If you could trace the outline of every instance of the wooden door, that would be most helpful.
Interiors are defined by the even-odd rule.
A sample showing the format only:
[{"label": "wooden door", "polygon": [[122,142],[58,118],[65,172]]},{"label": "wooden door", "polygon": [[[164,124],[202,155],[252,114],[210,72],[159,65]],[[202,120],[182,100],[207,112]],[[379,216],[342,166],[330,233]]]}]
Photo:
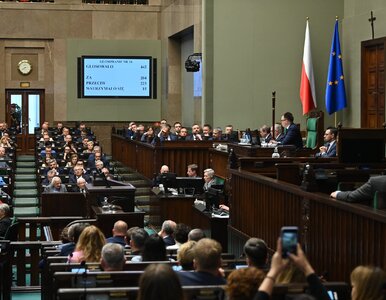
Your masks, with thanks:
[{"label": "wooden door", "polygon": [[381,128],[383,123],[385,122],[385,79],[384,74],[385,52],[385,48],[386,38],[381,38],[379,39],[362,42],[362,73],[361,86],[362,90],[361,95],[361,128]]},{"label": "wooden door", "polygon": [[44,120],[44,90],[6,90],[7,122],[9,126],[17,128],[17,152],[20,154],[34,154],[34,152],[36,141],[34,133],[35,127],[40,127],[41,122]]}]

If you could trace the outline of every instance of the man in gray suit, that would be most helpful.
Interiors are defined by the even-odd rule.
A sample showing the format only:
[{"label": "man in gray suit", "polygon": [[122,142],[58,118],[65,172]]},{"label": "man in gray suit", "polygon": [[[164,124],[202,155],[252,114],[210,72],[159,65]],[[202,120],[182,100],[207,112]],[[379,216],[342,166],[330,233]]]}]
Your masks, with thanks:
[{"label": "man in gray suit", "polygon": [[61,178],[56,176],[52,178],[51,184],[50,184],[45,188],[44,192],[49,193],[62,193],[67,192],[67,190],[64,184],[62,184]]},{"label": "man in gray suit", "polygon": [[344,192],[338,191],[333,192],[330,196],[335,199],[344,201],[349,202],[358,202],[371,201],[374,196],[376,191],[386,193],[386,176],[375,176],[377,177],[372,177],[363,185],[357,189],[353,191]]}]

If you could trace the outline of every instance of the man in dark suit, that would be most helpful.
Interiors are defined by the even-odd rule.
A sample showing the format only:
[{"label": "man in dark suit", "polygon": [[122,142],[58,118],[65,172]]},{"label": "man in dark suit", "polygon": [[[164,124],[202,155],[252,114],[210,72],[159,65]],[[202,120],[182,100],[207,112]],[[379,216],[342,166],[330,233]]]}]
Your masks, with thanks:
[{"label": "man in dark suit", "polygon": [[89,175],[83,173],[83,169],[80,165],[76,165],[73,169],[74,169],[74,173],[69,175],[69,183],[72,184],[77,184],[77,180],[80,178],[84,178],[84,180],[88,183],[92,182],[91,181],[91,179]]},{"label": "man in dark suit", "polygon": [[330,196],[335,199],[344,201],[349,202],[360,202],[371,201],[374,197],[376,191],[384,193],[386,192],[386,176],[375,176],[377,177],[372,177],[363,185],[357,189],[353,191],[349,191],[345,192],[341,191],[337,191],[333,192]]},{"label": "man in dark suit", "polygon": [[221,266],[221,256],[222,248],[220,244],[216,241],[208,238],[200,239],[194,247],[194,264],[195,272],[177,272],[182,286],[203,285],[222,285],[226,283],[226,281],[219,271],[219,269]]},{"label": "man in dark suit", "polygon": [[112,230],[113,236],[106,239],[106,242],[109,243],[115,243],[119,244],[123,247],[125,247],[126,244],[125,239],[126,233],[128,228],[127,223],[121,220],[119,220],[114,223],[114,226]]},{"label": "man in dark suit", "polygon": [[302,148],[303,148],[303,142],[300,130],[297,125],[292,122],[294,122],[294,118],[292,114],[293,113],[287,112],[281,116],[281,121],[282,125],[286,130],[286,132],[283,138],[280,142],[275,142],[284,145],[294,145],[297,149]]},{"label": "man in dark suit", "polygon": [[265,125],[263,125],[260,129],[260,136],[263,138],[265,143],[269,143],[272,139],[271,128],[269,126]]},{"label": "man in dark suit", "polygon": [[165,247],[170,246],[175,244],[175,241],[173,235],[174,232],[176,227],[176,223],[174,221],[170,220],[167,220],[163,222],[161,230],[158,234],[158,235],[162,237],[165,243]]},{"label": "man in dark suit", "polygon": [[324,135],[324,139],[325,145],[320,147],[318,153],[316,153],[316,157],[336,157],[336,140],[338,132],[338,130],[334,127],[328,127],[325,132]]}]

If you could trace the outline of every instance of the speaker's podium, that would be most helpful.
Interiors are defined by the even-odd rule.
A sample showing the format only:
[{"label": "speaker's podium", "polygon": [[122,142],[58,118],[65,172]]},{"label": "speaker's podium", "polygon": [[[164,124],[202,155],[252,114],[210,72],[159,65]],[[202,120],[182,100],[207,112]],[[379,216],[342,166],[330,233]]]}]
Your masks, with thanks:
[{"label": "speaker's podium", "polygon": [[129,183],[125,183],[109,179],[102,181],[97,181],[90,183],[86,185],[87,194],[87,198],[88,206],[87,204],[88,214],[89,217],[95,217],[95,212],[90,208],[93,206],[100,206],[104,199],[107,198],[106,200],[113,205],[120,206],[124,212],[134,212],[134,206],[135,194],[136,188]]}]

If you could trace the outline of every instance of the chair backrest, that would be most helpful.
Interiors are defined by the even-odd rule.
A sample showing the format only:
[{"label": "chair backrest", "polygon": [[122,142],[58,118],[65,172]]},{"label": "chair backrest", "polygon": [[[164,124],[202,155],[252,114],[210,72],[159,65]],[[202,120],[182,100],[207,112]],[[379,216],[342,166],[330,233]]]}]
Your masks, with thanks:
[{"label": "chair backrest", "polygon": [[324,120],[323,112],[319,111],[321,112],[315,112],[311,113],[306,123],[307,136],[306,139],[306,146],[307,148],[316,149],[323,145]]},{"label": "chair backrest", "polygon": [[384,192],[376,191],[376,192],[373,199],[373,208],[378,209],[386,209],[386,192]]},{"label": "chair backrest", "polygon": [[4,237],[5,240],[16,241],[18,240],[19,227],[20,223],[16,222],[15,222],[10,225],[10,226],[7,230],[7,231]]}]

